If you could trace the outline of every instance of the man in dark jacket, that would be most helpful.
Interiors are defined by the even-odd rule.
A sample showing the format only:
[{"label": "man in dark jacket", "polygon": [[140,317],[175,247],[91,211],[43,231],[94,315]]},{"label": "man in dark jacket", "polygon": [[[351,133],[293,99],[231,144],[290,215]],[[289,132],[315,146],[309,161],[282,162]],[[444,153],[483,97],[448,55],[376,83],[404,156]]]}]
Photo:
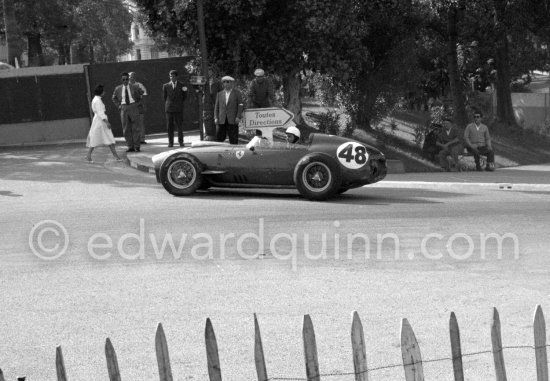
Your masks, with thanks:
[{"label": "man in dark jacket", "polygon": [[183,136],[183,104],[186,98],[187,92],[187,87],[183,86],[183,84],[177,80],[178,74],[176,70],[171,70],[169,74],[170,76],[170,82],[163,85],[163,97],[165,104],[165,109],[169,144],[168,145],[169,147],[173,147],[174,141],[174,128],[176,127],[178,131],[178,141],[180,146],[184,147]]},{"label": "man in dark jacket", "polygon": [[260,69],[256,69],[254,73],[255,77],[252,81],[250,85],[248,96],[248,102],[247,104],[248,108],[262,108],[273,107],[275,103],[275,96],[273,86],[271,82],[266,78],[264,70]]}]

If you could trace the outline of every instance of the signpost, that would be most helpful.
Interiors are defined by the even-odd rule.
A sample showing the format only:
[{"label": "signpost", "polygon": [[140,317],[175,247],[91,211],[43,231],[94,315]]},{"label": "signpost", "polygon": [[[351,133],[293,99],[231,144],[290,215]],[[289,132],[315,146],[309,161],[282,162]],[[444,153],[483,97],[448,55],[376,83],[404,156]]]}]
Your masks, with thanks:
[{"label": "signpost", "polygon": [[283,127],[291,122],[294,117],[294,114],[288,110],[281,108],[272,107],[270,108],[258,108],[248,109],[244,111],[244,126],[246,130],[260,130],[263,137],[273,141],[272,133],[274,128]]},{"label": "signpost", "polygon": [[204,107],[203,101],[204,89],[203,87],[206,83],[206,77],[202,76],[191,76],[189,81],[191,85],[195,86],[195,90],[198,94],[199,108],[199,122],[200,140],[203,141],[205,132],[204,131],[204,115],[203,117]]}]

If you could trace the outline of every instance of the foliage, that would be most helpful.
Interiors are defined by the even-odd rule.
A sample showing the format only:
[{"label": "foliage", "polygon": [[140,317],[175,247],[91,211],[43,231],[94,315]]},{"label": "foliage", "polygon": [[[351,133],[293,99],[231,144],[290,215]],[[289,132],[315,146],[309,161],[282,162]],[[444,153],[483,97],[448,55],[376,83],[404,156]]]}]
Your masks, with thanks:
[{"label": "foliage", "polygon": [[119,54],[123,54],[131,48],[129,37],[132,16],[123,0],[96,1],[92,0],[44,0],[40,1],[26,0],[16,0],[14,4],[15,18],[20,29],[21,38],[27,36],[29,45],[29,56],[35,51],[40,54],[43,48],[46,52],[56,52],[61,63],[69,62],[70,49],[72,45],[79,47],[82,51],[86,50],[86,56],[97,61],[114,61]]},{"label": "foliage", "polygon": [[340,113],[336,110],[329,110],[324,113],[317,114],[316,119],[319,132],[332,135],[340,135]]}]

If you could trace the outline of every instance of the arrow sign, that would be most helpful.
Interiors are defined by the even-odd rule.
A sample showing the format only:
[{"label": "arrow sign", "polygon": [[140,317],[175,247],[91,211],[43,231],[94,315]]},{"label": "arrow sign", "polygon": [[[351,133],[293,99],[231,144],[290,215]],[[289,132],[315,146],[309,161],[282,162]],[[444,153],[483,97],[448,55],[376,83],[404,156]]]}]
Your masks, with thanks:
[{"label": "arrow sign", "polygon": [[294,118],[294,114],[291,112],[283,108],[260,108],[248,109],[244,111],[245,129],[253,129],[268,128],[283,127],[287,123]]}]

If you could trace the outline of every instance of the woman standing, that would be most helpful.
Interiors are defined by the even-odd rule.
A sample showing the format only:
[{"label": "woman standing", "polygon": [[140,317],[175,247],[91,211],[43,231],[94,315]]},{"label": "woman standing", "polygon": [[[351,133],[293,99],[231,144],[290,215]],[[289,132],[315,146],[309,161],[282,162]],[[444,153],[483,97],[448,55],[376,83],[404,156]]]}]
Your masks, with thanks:
[{"label": "woman standing", "polygon": [[88,154],[86,158],[89,163],[93,163],[92,157],[92,153],[95,147],[100,146],[109,146],[110,149],[116,161],[120,161],[122,160],[118,155],[115,148],[115,141],[114,136],[111,130],[111,126],[105,112],[105,106],[101,99],[104,95],[104,86],[100,84],[94,90],[94,95],[91,105],[94,115],[89,133],[87,139]]}]

